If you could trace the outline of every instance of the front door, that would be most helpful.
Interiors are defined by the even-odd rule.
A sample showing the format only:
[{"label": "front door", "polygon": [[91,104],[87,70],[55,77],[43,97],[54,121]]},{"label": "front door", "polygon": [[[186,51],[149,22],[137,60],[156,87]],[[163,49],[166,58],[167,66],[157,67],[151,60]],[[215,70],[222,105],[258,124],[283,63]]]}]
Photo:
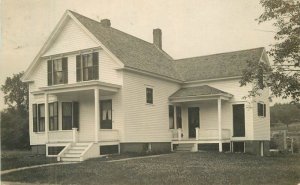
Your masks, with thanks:
[{"label": "front door", "polygon": [[196,136],[196,132],[195,128],[198,127],[199,127],[199,107],[189,107],[188,110],[188,118],[189,134],[189,138],[195,138]]},{"label": "front door", "polygon": [[244,104],[234,104],[233,107],[233,137],[245,137],[245,117]]}]

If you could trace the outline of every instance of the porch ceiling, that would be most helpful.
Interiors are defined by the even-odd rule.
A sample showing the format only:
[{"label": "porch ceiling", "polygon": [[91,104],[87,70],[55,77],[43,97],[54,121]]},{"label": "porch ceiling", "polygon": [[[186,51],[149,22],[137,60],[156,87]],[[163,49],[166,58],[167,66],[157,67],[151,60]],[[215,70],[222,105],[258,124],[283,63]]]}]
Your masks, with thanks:
[{"label": "porch ceiling", "polygon": [[85,82],[81,82],[70,84],[53,85],[53,86],[42,87],[38,88],[41,90],[37,91],[31,93],[33,94],[37,94],[48,93],[55,94],[71,92],[82,91],[97,89],[98,89],[104,92],[111,93],[116,93],[122,87],[119,85],[117,85],[104,82],[96,81],[87,81]]},{"label": "porch ceiling", "polygon": [[169,97],[169,100],[172,102],[184,102],[193,101],[206,100],[222,98],[221,99],[229,100],[229,99],[234,96],[231,94],[218,89],[207,85],[202,85],[204,86],[190,87],[186,88],[182,88],[177,91]]}]

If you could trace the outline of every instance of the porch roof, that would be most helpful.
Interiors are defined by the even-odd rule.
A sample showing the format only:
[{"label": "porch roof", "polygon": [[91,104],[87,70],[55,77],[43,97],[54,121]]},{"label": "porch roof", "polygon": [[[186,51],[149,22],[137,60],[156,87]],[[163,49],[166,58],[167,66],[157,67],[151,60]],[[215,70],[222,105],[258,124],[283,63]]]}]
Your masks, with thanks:
[{"label": "porch roof", "polygon": [[61,93],[77,91],[81,91],[95,89],[95,88],[109,92],[113,92],[114,93],[118,91],[121,87],[120,85],[113,84],[99,81],[95,80],[91,80],[93,81],[87,81],[70,84],[63,84],[50,86],[42,87],[39,88],[40,90],[32,92],[32,94],[52,93],[54,94],[57,93]]},{"label": "porch roof", "polygon": [[233,95],[229,93],[207,85],[203,85],[203,86],[192,87],[182,88],[177,91],[169,97],[169,100],[172,102],[178,102],[193,101],[200,100],[215,99],[220,98],[228,100],[229,98],[233,97]]}]

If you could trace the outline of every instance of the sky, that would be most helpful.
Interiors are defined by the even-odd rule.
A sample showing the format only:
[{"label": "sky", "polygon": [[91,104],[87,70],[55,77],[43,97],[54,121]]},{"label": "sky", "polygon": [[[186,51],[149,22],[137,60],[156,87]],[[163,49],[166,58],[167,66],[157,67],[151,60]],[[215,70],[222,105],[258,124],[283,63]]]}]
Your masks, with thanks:
[{"label": "sky", "polygon": [[[99,21],[106,18],[110,19],[113,27],[140,38],[152,43],[152,29],[157,28],[162,29],[162,48],[175,59],[232,51],[247,49],[258,47],[266,47],[268,50],[270,44],[274,43],[274,32],[275,28],[269,23],[258,24],[255,20],[264,11],[257,0],[150,0],[43,0],[0,0],[1,6],[1,20],[0,25],[1,29],[0,46],[0,84],[4,83],[6,77],[21,71],[25,71],[45,42],[59,20],[67,9],[72,10],[86,16]],[[0,105],[0,110],[4,108],[3,99],[3,95],[1,92]]]}]

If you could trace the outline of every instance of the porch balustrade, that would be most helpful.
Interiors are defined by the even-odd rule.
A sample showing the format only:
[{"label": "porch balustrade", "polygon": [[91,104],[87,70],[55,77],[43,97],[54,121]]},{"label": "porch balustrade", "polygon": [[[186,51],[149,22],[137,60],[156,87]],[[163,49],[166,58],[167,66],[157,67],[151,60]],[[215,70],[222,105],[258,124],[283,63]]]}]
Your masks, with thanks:
[{"label": "porch balustrade", "polygon": [[101,141],[118,141],[120,139],[119,136],[119,131],[117,130],[109,129],[105,130],[107,129],[103,129],[97,132],[99,133],[98,136],[98,140]]},{"label": "porch balustrade", "polygon": [[73,142],[73,130],[60,130],[56,131],[49,131],[48,134],[48,141],[49,143],[58,142]]},{"label": "porch balustrade", "polygon": [[[218,140],[219,138],[219,133],[218,129],[205,129],[195,128],[196,131],[196,135],[195,140]],[[182,129],[178,128],[180,129],[176,129],[172,130],[173,141],[174,140],[178,140],[178,141],[182,140]],[[226,140],[230,139],[230,129],[222,129],[222,140]]]}]

